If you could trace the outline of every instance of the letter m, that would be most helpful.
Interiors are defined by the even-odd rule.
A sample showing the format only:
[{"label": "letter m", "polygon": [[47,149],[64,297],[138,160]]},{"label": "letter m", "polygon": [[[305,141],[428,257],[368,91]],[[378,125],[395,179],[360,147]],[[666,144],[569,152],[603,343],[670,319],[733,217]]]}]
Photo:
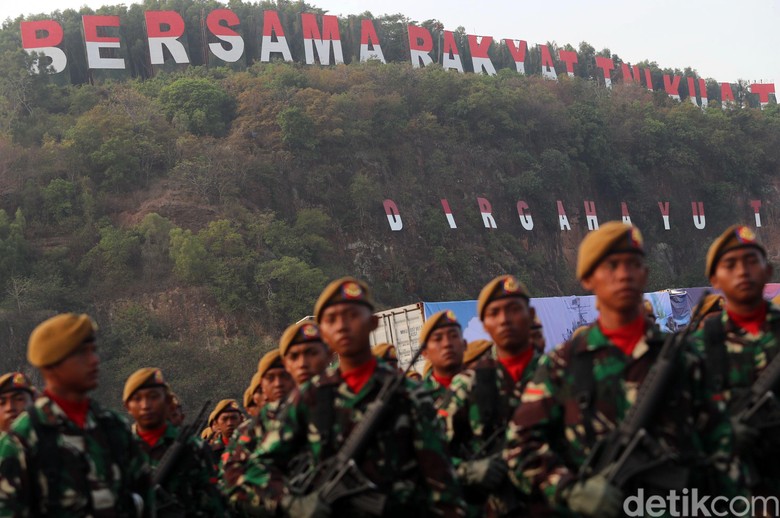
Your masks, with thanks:
[{"label": "letter m", "polygon": [[302,13],[301,15],[304,43],[305,57],[306,64],[315,64],[314,53],[315,46],[320,64],[325,65],[330,65],[330,50],[332,45],[335,64],[339,64],[344,63],[342,48],[337,17],[333,15],[322,15],[322,33],[317,23],[316,15],[312,13]]}]

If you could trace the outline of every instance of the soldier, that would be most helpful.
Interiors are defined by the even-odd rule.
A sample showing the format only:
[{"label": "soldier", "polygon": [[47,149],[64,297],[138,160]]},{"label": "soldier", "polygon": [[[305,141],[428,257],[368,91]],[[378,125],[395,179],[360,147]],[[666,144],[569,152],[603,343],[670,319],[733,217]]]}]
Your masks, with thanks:
[{"label": "soldier", "polygon": [[599,319],[542,358],[535,377],[526,387],[507,432],[507,445],[504,455],[508,460],[513,480],[517,487],[546,499],[557,514],[573,511],[587,516],[610,517],[620,514],[624,497],[631,496],[641,487],[647,499],[651,495],[668,496],[670,490],[703,486],[700,480],[685,477],[689,474],[700,476],[706,473],[704,459],[715,462],[717,473],[725,481],[731,454],[730,427],[713,405],[703,386],[701,357],[691,348],[683,349],[673,364],[678,366],[662,407],[647,425],[649,434],[658,441],[663,449],[678,459],[630,480],[632,487],[616,488],[600,473],[579,476],[579,469],[598,442],[616,428],[636,399],[638,389],[662,347],[663,341],[660,331],[647,320],[641,303],[648,276],[641,235],[635,227],[618,222],[608,222],[584,238],[578,252],[577,276],[584,288],[596,296],[600,311]]},{"label": "soldier", "polygon": [[[694,345],[706,355],[712,391],[717,399],[733,412],[737,409],[731,403],[750,390],[751,386],[780,350],[780,308],[767,302],[763,297],[764,286],[771,280],[773,269],[767,260],[765,248],[758,242],[754,233],[746,226],[736,225],[730,227],[712,243],[707,254],[706,273],[713,287],[723,292],[725,303],[722,311],[704,322],[703,328],[693,337]],[[737,450],[745,464],[748,482],[755,496],[780,496],[780,468],[776,460],[780,454],[780,427],[775,419],[774,425],[759,429],[732,417]]]},{"label": "soldier", "polygon": [[[216,477],[210,451],[198,437],[184,437],[184,446],[165,480],[160,481],[160,486],[156,488],[155,512],[158,517],[199,516],[224,516],[225,512],[221,496],[213,482]],[[134,420],[133,430],[138,438],[142,448],[149,458],[153,470],[158,469],[164,457],[179,436],[179,430],[166,419],[171,403],[172,394],[159,368],[142,368],[133,373],[127,380],[122,394],[125,407]]]},{"label": "soldier", "polygon": [[211,435],[209,439],[209,444],[212,450],[212,454],[215,461],[219,462],[234,432],[244,419],[239,408],[237,401],[233,399],[223,399],[217,404],[215,408],[209,416],[208,424],[211,429]]},{"label": "soldier", "polygon": [[439,415],[443,415],[449,402],[450,393],[449,388],[455,375],[459,373],[462,367],[463,355],[466,345],[462,335],[462,328],[455,315],[452,311],[440,311],[427,319],[420,333],[419,338],[420,345],[423,349],[423,355],[431,365],[431,369],[424,381],[423,388],[430,392]]},{"label": "soldier", "polygon": [[34,394],[34,389],[28,378],[23,374],[19,372],[12,372],[0,376],[0,436],[7,432],[15,419],[33,402]]},{"label": "soldier", "polygon": [[292,325],[285,330],[280,341],[279,352],[282,357],[285,369],[291,374],[298,388],[312,378],[324,372],[330,359],[330,352],[327,346],[323,341],[319,328],[316,323],[307,321]]},{"label": "soldier", "polygon": [[394,345],[387,343],[381,343],[372,348],[372,354],[376,357],[381,359],[393,368],[399,371],[399,367],[396,349]]},{"label": "soldier", "polygon": [[453,394],[447,409],[447,431],[450,447],[471,515],[505,516],[518,514],[525,503],[507,478],[507,465],[502,456],[506,426],[519,403],[523,387],[532,376],[540,355],[534,349],[529,339],[531,327],[535,313],[529,304],[530,296],[526,287],[512,275],[502,275],[489,282],[480,293],[477,304],[477,312],[485,329],[491,336],[495,345],[496,359],[484,357],[455,377],[450,388]]},{"label": "soldier", "polygon": [[[236,506],[258,512],[304,517],[337,515],[362,516],[367,513],[351,498],[338,499],[332,508],[322,500],[316,488],[300,488],[305,494],[291,490],[282,474],[289,462],[302,450],[310,451],[315,469],[338,452],[362,418],[382,387],[401,376],[399,372],[372,355],[369,339],[378,322],[372,311],[374,306],[366,284],[351,278],[342,278],[328,285],[318,299],[314,312],[324,340],[340,357],[339,367],[329,369],[293,394],[282,417],[280,429],[268,433],[251,458],[238,486],[229,495]],[[377,488],[373,491],[361,494],[362,499],[372,496],[385,499],[384,504],[369,511],[381,516],[424,515],[459,516],[463,512],[460,495],[430,400],[416,397],[413,382],[404,380],[400,390],[394,394],[379,427],[366,438],[365,447],[354,457],[355,465]]]},{"label": "soldier", "polygon": [[530,334],[529,338],[533,346],[535,351],[541,355],[545,353],[546,345],[545,338],[543,332],[543,326],[538,314],[535,314],[533,322],[531,326]]},{"label": "soldier", "polygon": [[[244,408],[249,416],[254,417],[258,415],[265,402],[262,397],[261,380],[260,374],[256,372],[251,379],[250,383],[244,394],[243,400]],[[256,397],[257,394],[261,397]]]},{"label": "soldier", "polygon": [[493,342],[483,339],[479,339],[468,343],[464,352],[463,361],[463,370],[470,369],[480,360],[484,357],[493,358]]},{"label": "soldier", "polygon": [[95,339],[96,328],[89,316],[68,313],[55,316],[41,323],[31,334],[28,345],[28,361],[42,373],[45,391],[29,410],[15,421],[7,435],[0,438],[0,516],[61,516],[76,517],[99,516],[135,516],[143,501],[152,502],[148,464],[126,421],[115,413],[101,408],[88,395],[98,384],[99,359]]},{"label": "soldier", "polygon": [[177,427],[181,426],[185,419],[185,414],[183,410],[183,406],[179,398],[175,393],[171,392],[170,395],[170,404],[169,415],[168,419],[170,423]]}]

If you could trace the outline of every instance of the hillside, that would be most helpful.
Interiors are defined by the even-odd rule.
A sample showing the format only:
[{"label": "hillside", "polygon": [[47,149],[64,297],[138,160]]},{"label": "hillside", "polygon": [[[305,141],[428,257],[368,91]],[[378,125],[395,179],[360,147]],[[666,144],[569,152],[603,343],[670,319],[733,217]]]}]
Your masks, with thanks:
[{"label": "hillside", "polygon": [[[47,75],[26,75],[26,56],[19,50],[0,53],[2,100],[0,107],[0,371],[27,368],[24,355],[27,334],[38,321],[57,311],[87,311],[100,322],[104,370],[100,398],[114,404],[125,376],[140,366],[160,365],[187,402],[240,395],[259,357],[286,325],[308,314],[318,293],[329,279],[349,273],[368,280],[383,308],[418,301],[474,298],[482,285],[494,275],[511,271],[526,281],[535,297],[582,293],[573,275],[577,244],[587,231],[585,202],[593,202],[600,222],[621,217],[621,202],[645,234],[652,274],[649,290],[704,285],[704,254],[711,239],[734,221],[755,222],[751,200],[761,200],[759,233],[775,261],[780,255],[780,215],[776,204],[780,158],[780,114],[776,103],[762,109],[702,109],[631,84],[607,89],[588,79],[561,77],[558,83],[502,69],[495,77],[447,72],[433,65],[416,71],[407,63],[374,63],[313,67],[282,63],[254,64],[243,70],[197,66],[157,74],[153,78],[71,85]],[[393,200],[404,226],[394,232],[385,212],[385,200]],[[496,228],[485,228],[478,197],[489,201]],[[707,225],[697,230],[690,203],[703,202]],[[533,229],[527,231],[517,211],[521,200],[533,218]],[[659,202],[669,202],[670,230],[665,230]],[[560,230],[558,201],[563,205],[571,230]],[[441,200],[446,199],[458,228],[450,228]]]}]

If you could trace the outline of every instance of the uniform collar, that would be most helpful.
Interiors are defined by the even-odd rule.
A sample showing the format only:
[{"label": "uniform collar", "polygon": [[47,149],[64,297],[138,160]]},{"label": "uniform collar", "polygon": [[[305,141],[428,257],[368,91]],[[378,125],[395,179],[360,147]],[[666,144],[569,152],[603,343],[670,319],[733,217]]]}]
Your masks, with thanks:
[{"label": "uniform collar", "polygon": [[68,417],[62,408],[52,399],[44,394],[35,401],[34,406],[39,415],[41,422],[46,425],[54,427],[59,426],[73,427],[74,429],[85,430],[89,430],[95,428],[97,424],[96,417],[101,411],[100,407],[94,400],[90,398],[85,423],[83,428],[78,428]]},{"label": "uniform collar", "polygon": [[[593,323],[588,326],[587,331],[583,331],[584,335],[575,340],[575,347],[573,352],[576,354],[588,351],[594,351],[608,347],[618,348],[608,340],[608,339],[601,331],[596,323]],[[657,326],[648,321],[646,327],[645,336],[635,345],[631,358],[638,358],[642,356],[650,349],[663,343],[664,335]]]}]

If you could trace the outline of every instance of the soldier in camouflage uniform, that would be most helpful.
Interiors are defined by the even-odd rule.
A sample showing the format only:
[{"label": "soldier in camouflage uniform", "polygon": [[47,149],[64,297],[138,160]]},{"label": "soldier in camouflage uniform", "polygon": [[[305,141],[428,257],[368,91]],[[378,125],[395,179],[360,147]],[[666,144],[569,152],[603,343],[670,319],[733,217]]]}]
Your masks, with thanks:
[{"label": "soldier in camouflage uniform", "polygon": [[216,406],[208,418],[208,424],[211,429],[211,434],[208,440],[208,444],[211,448],[213,457],[218,467],[224,452],[232,437],[234,432],[243,421],[243,415],[236,400],[232,399],[222,399]]},{"label": "soldier in camouflage uniform", "polygon": [[34,395],[34,389],[28,378],[23,374],[19,372],[12,372],[0,376],[0,437],[9,430],[11,425],[16,418],[32,403]]},{"label": "soldier in camouflage uniform", "polygon": [[284,368],[279,350],[273,350],[263,356],[258,365],[258,371],[255,375],[259,378],[263,393],[266,394],[265,403],[256,416],[243,422],[237,429],[222,456],[220,464],[221,470],[220,476],[221,490],[228,495],[246,468],[246,461],[269,430],[278,428],[279,413],[282,409],[286,399],[293,387],[292,377]]},{"label": "soldier in camouflage uniform", "polygon": [[[377,327],[377,317],[372,315],[373,303],[366,285],[352,278],[342,278],[328,285],[317,301],[315,313],[324,340],[340,357],[339,367],[329,369],[293,394],[283,415],[280,429],[269,433],[251,457],[246,471],[230,494],[233,504],[259,515],[316,516],[364,516],[365,512],[354,507],[355,501],[349,498],[338,500],[331,506],[323,502],[316,490],[305,494],[293,494],[283,474],[291,460],[302,450],[310,451],[315,468],[334,455],[342,446],[382,386],[402,375],[371,355],[370,332]],[[381,425],[367,440],[365,450],[354,459],[356,466],[376,487],[375,491],[386,498],[385,507],[373,510],[381,516],[462,516],[463,510],[460,492],[445,450],[442,434],[429,399],[421,399],[413,394],[416,384],[405,379],[401,390],[394,395]]]},{"label": "soldier in camouflage uniform", "polygon": [[376,357],[383,360],[387,364],[394,369],[399,370],[399,366],[396,348],[394,345],[387,343],[380,343],[372,348],[372,354]]},{"label": "soldier in camouflage uniform", "polygon": [[494,279],[484,287],[478,298],[477,313],[495,345],[496,359],[486,356],[456,376],[450,387],[452,396],[447,409],[447,431],[451,453],[472,516],[516,516],[523,513],[527,504],[523,495],[513,487],[507,476],[507,466],[501,454],[503,448],[506,426],[519,403],[523,388],[533,374],[540,355],[533,348],[529,336],[535,313],[529,304],[530,296],[525,286],[513,276],[503,275]]},{"label": "soldier in camouflage uniform", "polygon": [[546,345],[545,338],[543,332],[543,326],[538,314],[535,314],[533,322],[531,326],[530,336],[529,338],[534,348],[540,355],[545,353]]},{"label": "soldier in camouflage uniform", "polygon": [[446,411],[451,395],[449,388],[453,379],[461,370],[466,343],[462,335],[462,328],[455,315],[450,311],[442,311],[428,317],[421,331],[419,337],[420,347],[424,348],[423,355],[430,364],[430,368],[424,378],[422,387],[433,399],[435,407],[440,416],[446,416]]},{"label": "soldier in camouflage uniform", "polygon": [[[167,477],[156,490],[155,510],[158,517],[205,516],[213,517],[226,515],[221,495],[216,488],[216,474],[210,451],[200,438],[192,436],[187,438],[183,449]],[[171,393],[161,371],[155,368],[142,368],[131,375],[126,382],[123,393],[123,400],[126,408],[134,420],[133,430],[149,460],[153,470],[157,469],[161,461],[179,436],[179,430],[165,419],[170,407]]]},{"label": "soldier in camouflage uniform", "polygon": [[181,426],[184,422],[186,416],[185,415],[182,403],[179,397],[175,393],[171,392],[170,397],[170,405],[169,410],[168,419],[170,423],[177,427]]},{"label": "soldier in camouflage uniform", "polygon": [[88,315],[62,314],[43,322],[31,334],[28,346],[28,361],[41,371],[45,386],[44,393],[29,410],[14,422],[9,433],[0,440],[0,516],[115,517],[134,517],[143,501],[152,502],[148,464],[126,421],[113,412],[101,408],[87,395],[97,387],[99,360],[96,350],[94,325]]},{"label": "soldier in camouflage uniform", "polygon": [[545,498],[557,515],[575,512],[588,516],[608,517],[620,515],[624,497],[633,496],[641,486],[645,495],[668,495],[671,489],[693,488],[710,489],[695,477],[706,474],[704,462],[710,462],[722,485],[715,494],[726,495],[734,489],[727,473],[731,459],[731,429],[721,412],[713,405],[702,379],[703,359],[691,348],[684,348],[676,359],[678,368],[664,400],[664,407],[655,414],[647,430],[666,451],[678,455],[678,461],[668,463],[631,481],[632,487],[616,488],[600,473],[578,477],[580,468],[596,444],[618,425],[636,399],[637,391],[662,347],[664,337],[646,318],[641,303],[648,276],[641,235],[635,227],[618,222],[610,222],[586,236],[579,248],[577,274],[584,288],[595,293],[600,310],[599,320],[541,359],[535,377],[527,385],[508,429],[505,456],[508,460],[513,481],[519,488]]},{"label": "soldier in camouflage uniform", "polygon": [[[709,379],[713,393],[722,406],[735,410],[730,403],[746,393],[764,369],[780,351],[780,308],[762,298],[764,287],[771,278],[773,269],[767,260],[766,251],[749,228],[739,225],[733,225],[711,244],[707,257],[706,273],[713,287],[723,292],[725,302],[723,310],[707,320],[692,339],[695,345],[707,358]],[[760,429],[732,418],[737,449],[744,462],[746,480],[755,496],[780,496],[780,468],[777,461],[780,456],[780,423],[774,415],[772,426]]]}]

